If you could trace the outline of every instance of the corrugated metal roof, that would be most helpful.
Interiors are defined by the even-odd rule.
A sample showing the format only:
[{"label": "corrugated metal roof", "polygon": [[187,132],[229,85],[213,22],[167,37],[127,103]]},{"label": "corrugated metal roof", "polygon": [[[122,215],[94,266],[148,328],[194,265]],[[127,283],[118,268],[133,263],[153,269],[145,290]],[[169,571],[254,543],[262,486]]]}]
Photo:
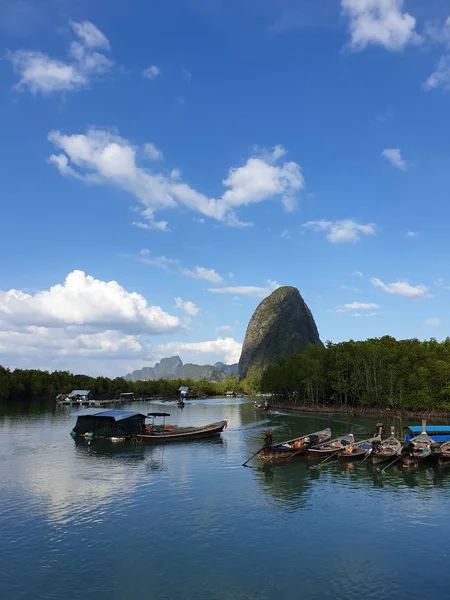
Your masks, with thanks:
[{"label": "corrugated metal roof", "polygon": [[134,411],[118,410],[114,409],[108,410],[100,410],[97,408],[90,408],[78,413],[78,416],[88,416],[111,417],[117,421],[132,417],[137,415],[144,416],[142,413]]},{"label": "corrugated metal roof", "polygon": [[90,394],[90,390],[72,390],[72,391],[69,395],[69,397],[78,396],[88,396],[86,395]]}]

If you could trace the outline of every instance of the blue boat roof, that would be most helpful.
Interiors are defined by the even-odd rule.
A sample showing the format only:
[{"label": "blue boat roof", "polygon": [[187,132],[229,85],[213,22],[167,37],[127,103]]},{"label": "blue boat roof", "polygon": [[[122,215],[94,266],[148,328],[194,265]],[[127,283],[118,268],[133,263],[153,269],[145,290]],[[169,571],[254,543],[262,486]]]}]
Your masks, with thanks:
[{"label": "blue boat roof", "polygon": [[111,417],[118,421],[129,418],[135,416],[140,416],[145,417],[142,413],[135,411],[119,410],[115,409],[107,410],[87,409],[79,414],[79,416],[92,416]]},{"label": "blue boat roof", "polygon": [[[450,425],[438,425],[434,426],[426,426],[426,432],[429,433],[435,432],[436,433],[450,433]],[[416,433],[421,433],[422,431],[422,427],[417,425],[418,426],[406,426],[405,428],[410,430],[411,432]]]}]

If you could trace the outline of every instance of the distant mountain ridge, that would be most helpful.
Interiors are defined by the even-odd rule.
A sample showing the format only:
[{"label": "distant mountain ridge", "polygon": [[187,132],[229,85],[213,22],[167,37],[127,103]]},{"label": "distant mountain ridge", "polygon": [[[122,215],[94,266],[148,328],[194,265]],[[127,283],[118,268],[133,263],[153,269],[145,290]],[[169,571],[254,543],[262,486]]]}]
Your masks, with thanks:
[{"label": "distant mountain ridge", "polygon": [[221,381],[231,374],[238,375],[238,364],[227,365],[222,362],[218,362],[213,365],[200,365],[189,363],[183,364],[179,356],[175,356],[168,358],[164,358],[153,367],[145,367],[142,369],[133,371],[123,378],[130,381],[145,381],[161,379],[173,380],[176,379],[191,379],[196,381],[202,379],[206,379],[211,382],[217,382]]}]

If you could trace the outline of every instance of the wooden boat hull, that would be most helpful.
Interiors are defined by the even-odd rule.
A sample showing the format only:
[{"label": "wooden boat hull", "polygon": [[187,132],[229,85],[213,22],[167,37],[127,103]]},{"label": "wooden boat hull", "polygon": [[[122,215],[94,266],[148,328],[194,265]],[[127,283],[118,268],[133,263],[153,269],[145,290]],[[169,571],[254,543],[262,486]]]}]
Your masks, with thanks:
[{"label": "wooden boat hull", "polygon": [[372,454],[371,459],[372,457],[372,464],[378,464],[392,460],[397,456],[398,456],[398,451],[395,451],[395,452],[383,454]]},{"label": "wooden boat hull", "polygon": [[[287,460],[293,457],[297,457],[305,456],[309,447],[309,441],[314,435],[321,443],[325,443],[331,439],[331,431],[328,427],[327,429],[291,440],[278,444],[272,446],[271,448],[267,448],[261,453],[260,458],[267,461]],[[304,444],[303,447],[296,447],[294,443],[300,441]]]},{"label": "wooden boat hull", "polygon": [[367,455],[368,451],[369,450],[363,449],[356,449],[351,452],[352,453],[344,451],[338,453],[338,458],[344,460],[349,460],[349,461],[362,459]]},{"label": "wooden boat hull", "polygon": [[316,458],[318,459],[323,458],[336,454],[340,451],[344,449],[344,444],[340,442],[343,440],[348,444],[354,443],[354,439],[353,436],[343,436],[337,439],[314,446],[308,449],[308,457],[313,459]]},{"label": "wooden boat hull", "polygon": [[223,420],[216,423],[210,424],[202,427],[178,428],[168,431],[167,430],[155,433],[150,433],[138,434],[135,438],[136,442],[146,444],[155,444],[190,441],[189,440],[205,438],[220,434],[227,427],[227,420]]}]

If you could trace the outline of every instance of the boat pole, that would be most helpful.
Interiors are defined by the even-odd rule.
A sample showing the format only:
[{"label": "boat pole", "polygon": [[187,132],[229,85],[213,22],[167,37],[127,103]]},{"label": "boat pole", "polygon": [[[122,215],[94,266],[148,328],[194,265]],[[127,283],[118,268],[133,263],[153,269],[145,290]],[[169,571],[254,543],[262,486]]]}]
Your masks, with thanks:
[{"label": "boat pole", "polygon": [[264,450],[265,446],[263,446],[258,450],[248,459],[242,464],[242,466],[246,466],[248,462],[263,450]]},{"label": "boat pole", "polygon": [[398,454],[400,455],[396,457],[395,460],[390,463],[385,468],[381,470],[381,473],[384,474],[388,468],[389,468],[399,460],[402,458],[402,454]]},{"label": "boat pole", "polygon": [[339,449],[335,451],[326,458],[323,461],[316,465],[311,465],[310,468],[318,468],[326,462],[331,458],[340,452],[343,448],[339,448]]}]

